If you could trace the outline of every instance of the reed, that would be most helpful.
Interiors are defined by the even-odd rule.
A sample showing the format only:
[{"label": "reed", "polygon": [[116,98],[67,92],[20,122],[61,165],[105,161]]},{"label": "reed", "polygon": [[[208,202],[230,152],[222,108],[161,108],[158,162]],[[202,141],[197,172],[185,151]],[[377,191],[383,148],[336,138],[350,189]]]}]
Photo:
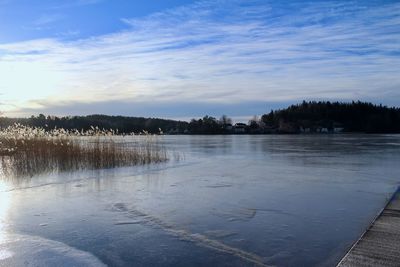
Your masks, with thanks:
[{"label": "reed", "polygon": [[0,170],[3,176],[32,176],[36,174],[47,172],[65,171],[89,169],[101,169],[164,162],[168,160],[168,155],[165,149],[158,141],[158,137],[147,133],[143,132],[138,135],[122,136],[118,135],[117,131],[101,129],[93,127],[88,131],[79,131],[75,130],[69,131],[62,129],[55,129],[47,131],[42,128],[29,127],[18,124],[16,124],[7,128],[0,130]]}]

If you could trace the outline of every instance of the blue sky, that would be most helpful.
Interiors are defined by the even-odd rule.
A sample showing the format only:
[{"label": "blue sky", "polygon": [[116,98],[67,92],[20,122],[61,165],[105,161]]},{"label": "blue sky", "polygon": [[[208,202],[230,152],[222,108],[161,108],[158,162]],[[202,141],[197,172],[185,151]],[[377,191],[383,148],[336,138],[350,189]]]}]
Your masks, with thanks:
[{"label": "blue sky", "polygon": [[0,0],[0,110],[8,116],[27,116],[40,113],[60,115],[72,115],[97,113],[178,118],[191,118],[207,114],[217,116],[225,114],[240,118],[263,114],[271,109],[306,100],[360,100],[400,107],[400,1],[280,1],[244,0],[183,1],[73,0],[69,1],[45,0]]},{"label": "blue sky", "polygon": [[195,1],[179,0],[160,1],[116,0],[18,0],[0,0],[0,11],[1,23],[0,27],[1,37],[1,43],[51,37],[66,40],[70,40],[100,35],[115,32],[126,29],[126,25],[120,18],[126,18],[143,17],[149,14],[188,4]]}]

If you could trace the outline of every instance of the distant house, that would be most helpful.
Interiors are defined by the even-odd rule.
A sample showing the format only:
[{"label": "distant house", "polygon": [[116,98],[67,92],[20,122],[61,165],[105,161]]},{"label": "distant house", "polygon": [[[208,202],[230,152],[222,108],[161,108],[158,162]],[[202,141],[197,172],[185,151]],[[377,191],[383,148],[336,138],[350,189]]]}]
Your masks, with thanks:
[{"label": "distant house", "polygon": [[[179,129],[175,128],[173,128],[169,130],[168,133],[168,134],[172,135],[181,133],[180,132]],[[160,131],[160,134],[162,134],[162,131]]]},{"label": "distant house", "polygon": [[339,133],[343,132],[344,128],[342,127],[337,127],[333,128],[333,130],[334,133]]},{"label": "distant house", "polygon": [[263,128],[263,132],[269,134],[273,133],[277,133],[278,132],[278,128],[275,127],[270,125],[265,125]]},{"label": "distant house", "polygon": [[236,123],[234,126],[234,132],[237,133],[245,133],[247,125],[243,123]]},{"label": "distant house", "polygon": [[232,124],[228,124],[230,123],[224,125],[224,129],[228,131],[232,131],[233,129],[233,128]]},{"label": "distant house", "polygon": [[303,133],[310,133],[311,131],[311,129],[307,127],[308,128],[303,127],[300,127],[300,132]]},{"label": "distant house", "polygon": [[299,132],[298,126],[297,128],[293,123],[285,122],[284,120],[280,120],[279,122],[279,126],[278,131],[281,133],[295,133]]}]

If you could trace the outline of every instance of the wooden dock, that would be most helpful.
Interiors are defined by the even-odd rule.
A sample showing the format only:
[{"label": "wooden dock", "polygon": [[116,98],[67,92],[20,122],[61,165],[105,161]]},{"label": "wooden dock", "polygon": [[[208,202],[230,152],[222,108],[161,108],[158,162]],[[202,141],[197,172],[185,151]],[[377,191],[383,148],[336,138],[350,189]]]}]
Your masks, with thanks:
[{"label": "wooden dock", "polygon": [[353,267],[364,266],[393,266],[400,267],[400,187],[385,207],[369,228],[353,246],[340,262],[337,266],[340,267],[349,266]]}]

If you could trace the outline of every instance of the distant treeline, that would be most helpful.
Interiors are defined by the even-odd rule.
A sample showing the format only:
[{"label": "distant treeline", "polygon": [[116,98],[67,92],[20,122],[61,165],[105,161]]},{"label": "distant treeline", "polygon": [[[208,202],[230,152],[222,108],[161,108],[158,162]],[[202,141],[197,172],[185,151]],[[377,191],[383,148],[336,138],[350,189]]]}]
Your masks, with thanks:
[{"label": "distant treeline", "polygon": [[270,112],[261,117],[261,122],[264,123],[266,128],[276,129],[281,132],[333,132],[337,131],[350,132],[377,133],[400,133],[400,108],[391,108],[380,105],[374,105],[370,103],[362,102],[340,103],[342,102],[309,102],[303,101],[303,103],[291,106],[285,109]]},{"label": "distant treeline", "polygon": [[102,129],[118,129],[118,133],[138,133],[144,131],[152,133],[179,134],[255,134],[282,133],[328,133],[351,132],[376,133],[400,133],[400,109],[358,101],[349,103],[322,101],[324,102],[308,102],[304,101],[300,104],[294,105],[287,108],[273,111],[263,115],[259,118],[255,117],[249,120],[247,124],[241,123],[233,124],[231,119],[224,115],[218,119],[210,116],[206,116],[200,119],[193,119],[189,122],[154,118],[97,115],[60,117],[40,115],[27,118],[14,118],[0,117],[0,127],[5,127],[17,123],[25,125],[50,129],[59,128],[69,129],[88,130],[93,126]]}]

